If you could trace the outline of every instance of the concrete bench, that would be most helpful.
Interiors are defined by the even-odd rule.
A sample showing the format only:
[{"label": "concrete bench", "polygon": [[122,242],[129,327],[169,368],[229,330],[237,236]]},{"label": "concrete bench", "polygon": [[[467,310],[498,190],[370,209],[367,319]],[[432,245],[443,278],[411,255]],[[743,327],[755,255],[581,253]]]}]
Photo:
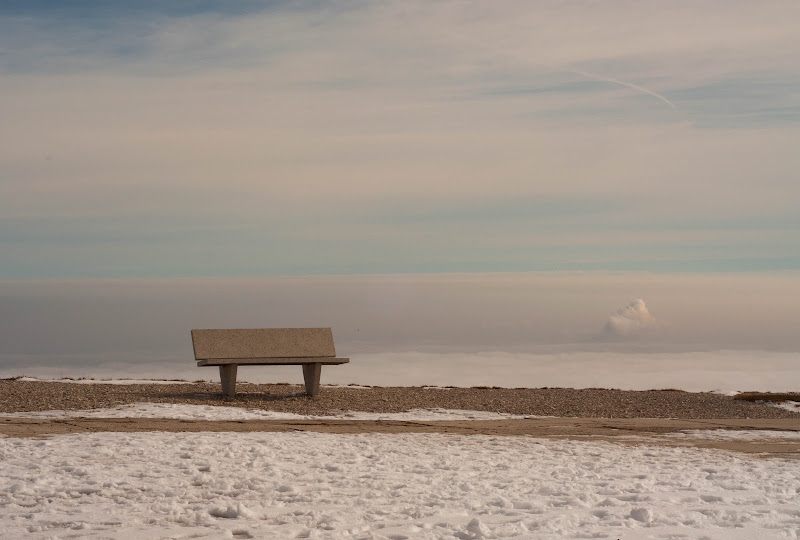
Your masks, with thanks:
[{"label": "concrete bench", "polygon": [[238,365],[302,365],[306,392],[310,396],[318,395],[321,370],[321,365],[336,365],[350,362],[348,358],[336,358],[331,328],[273,328],[269,329],[192,329],[191,333],[195,357],[198,366],[219,366],[223,395],[234,396]]}]

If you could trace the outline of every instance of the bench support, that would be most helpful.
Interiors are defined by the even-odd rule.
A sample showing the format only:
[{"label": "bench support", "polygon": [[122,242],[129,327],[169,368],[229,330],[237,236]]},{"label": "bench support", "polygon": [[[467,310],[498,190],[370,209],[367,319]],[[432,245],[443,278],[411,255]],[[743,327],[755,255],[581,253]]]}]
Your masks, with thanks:
[{"label": "bench support", "polygon": [[[317,395],[320,391],[321,363],[311,363],[302,365],[306,394],[313,396]],[[227,364],[219,366],[220,376],[223,396],[235,397],[235,390],[238,364]]]},{"label": "bench support", "polygon": [[318,394],[320,389],[320,379],[322,363],[314,363],[312,364],[306,364],[302,365],[304,380],[305,381],[306,393],[310,396],[314,396]]},{"label": "bench support", "polygon": [[237,371],[238,365],[234,364],[219,365],[222,390],[223,395],[232,397],[235,396],[235,390]]}]

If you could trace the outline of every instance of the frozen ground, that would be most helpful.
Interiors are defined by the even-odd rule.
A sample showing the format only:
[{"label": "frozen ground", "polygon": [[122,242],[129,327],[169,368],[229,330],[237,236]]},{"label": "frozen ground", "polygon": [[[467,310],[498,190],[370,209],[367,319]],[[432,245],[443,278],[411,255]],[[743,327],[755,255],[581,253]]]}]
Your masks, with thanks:
[{"label": "frozen ground", "polygon": [[574,538],[674,538],[749,539],[796,538],[800,530],[800,461],[763,459],[714,450],[619,445],[513,437],[430,435],[339,435],[312,433],[98,433],[60,436],[45,440],[0,438],[0,527],[8,538],[307,538]]}]

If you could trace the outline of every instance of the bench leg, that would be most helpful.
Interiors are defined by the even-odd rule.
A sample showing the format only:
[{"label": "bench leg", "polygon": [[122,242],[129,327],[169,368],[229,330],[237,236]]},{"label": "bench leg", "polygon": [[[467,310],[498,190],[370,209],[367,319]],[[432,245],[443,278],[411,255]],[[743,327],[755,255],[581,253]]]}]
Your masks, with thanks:
[{"label": "bench leg", "polygon": [[235,396],[235,391],[237,371],[237,364],[229,364],[227,365],[220,365],[219,367],[222,389],[223,394],[231,397]]},{"label": "bench leg", "polygon": [[305,364],[302,366],[307,396],[314,396],[319,393],[321,369],[322,364],[318,363],[312,364]]}]

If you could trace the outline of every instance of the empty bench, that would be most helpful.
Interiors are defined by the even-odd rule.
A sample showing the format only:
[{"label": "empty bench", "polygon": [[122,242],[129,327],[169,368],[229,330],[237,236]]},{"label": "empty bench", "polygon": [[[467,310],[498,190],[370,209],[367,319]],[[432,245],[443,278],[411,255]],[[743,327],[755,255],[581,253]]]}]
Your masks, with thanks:
[{"label": "empty bench", "polygon": [[320,376],[322,365],[336,365],[350,362],[348,358],[336,358],[331,328],[271,328],[269,329],[192,329],[191,333],[195,357],[198,366],[219,366],[223,395],[234,396],[237,371],[239,365],[302,365],[306,394],[313,396],[319,393]]}]

